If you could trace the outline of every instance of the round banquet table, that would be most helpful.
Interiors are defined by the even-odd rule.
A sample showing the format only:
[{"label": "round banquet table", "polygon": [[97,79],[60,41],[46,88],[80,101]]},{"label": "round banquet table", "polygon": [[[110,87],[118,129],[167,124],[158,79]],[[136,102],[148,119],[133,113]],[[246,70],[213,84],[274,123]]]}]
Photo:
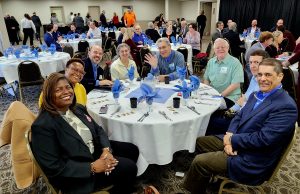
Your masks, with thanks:
[{"label": "round banquet table", "polygon": [[[149,164],[165,165],[171,162],[175,152],[182,150],[188,150],[190,153],[195,151],[196,138],[205,135],[206,130],[211,114],[221,105],[221,98],[216,98],[212,95],[218,95],[218,92],[212,88],[203,84],[198,90],[198,95],[193,95],[193,98],[188,100],[188,106],[194,106],[201,115],[197,114],[190,109],[183,105],[183,99],[180,100],[180,108],[176,109],[172,108],[173,98],[179,94],[173,90],[175,84],[178,84],[178,80],[174,80],[168,85],[160,83],[155,86],[161,91],[168,91],[166,102],[160,103],[153,102],[152,107],[152,112],[141,122],[136,121],[148,111],[148,105],[144,102],[139,103],[136,109],[130,108],[130,101],[128,97],[133,94],[135,90],[138,90],[140,83],[134,82],[128,86],[129,90],[121,92],[119,102],[121,109],[113,115],[111,114],[118,109],[118,105],[114,104],[114,100],[111,92],[96,90],[91,91],[88,95],[87,109],[90,114],[97,123],[102,126],[107,133],[110,140],[130,142],[138,146],[140,153],[137,164],[138,168],[138,175],[141,175],[147,168]],[[99,114],[100,107],[108,103],[108,110],[106,114]],[[163,110],[172,121],[168,120],[162,115],[157,112]]]},{"label": "round banquet table", "polygon": [[20,59],[18,59],[14,56],[9,56],[8,58],[4,57],[0,57],[0,77],[4,77],[7,83],[11,83],[16,80],[18,81],[18,66],[22,61],[29,60],[33,61],[37,63],[40,69],[42,76],[45,77],[49,75],[54,72],[58,72],[64,70],[67,62],[70,58],[70,56],[68,53],[60,52],[55,52],[53,56],[49,53],[45,53],[39,52],[39,57],[37,58],[32,56],[26,57],[22,54],[21,55]]},{"label": "round banquet table", "polygon": [[[66,39],[61,40],[59,43],[59,44],[64,45],[69,45],[73,47],[75,53],[76,52],[78,51],[78,44],[81,39],[80,39],[76,38],[78,39],[76,39],[71,40],[70,38],[68,43]],[[87,42],[88,40],[89,46],[96,45],[100,45],[98,46],[102,47],[102,39],[85,39]]]}]

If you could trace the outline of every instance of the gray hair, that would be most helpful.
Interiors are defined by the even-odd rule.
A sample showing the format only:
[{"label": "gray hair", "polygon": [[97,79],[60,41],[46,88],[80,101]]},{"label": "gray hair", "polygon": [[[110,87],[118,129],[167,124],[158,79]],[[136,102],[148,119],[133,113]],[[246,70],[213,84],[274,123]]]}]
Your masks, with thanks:
[{"label": "gray hair", "polygon": [[231,22],[228,27],[229,31],[230,30],[236,31],[237,27],[237,24],[235,22]]},{"label": "gray hair", "polygon": [[171,46],[171,44],[168,38],[164,37],[163,38],[159,38],[156,43],[157,47],[159,43],[160,45],[161,42],[165,42],[167,45]]},{"label": "gray hair", "polygon": [[149,22],[148,24],[148,28],[153,29],[154,29],[154,25],[153,22]]},{"label": "gray hair", "polygon": [[[129,50],[130,53],[130,46],[125,43],[120,43],[122,44],[119,44],[116,50],[116,56],[111,60],[113,61],[117,60],[119,57],[120,59],[120,57],[119,53],[121,49],[125,47],[126,48]],[[131,60],[132,58],[131,53],[129,57]]]},{"label": "gray hair", "polygon": [[228,49],[230,47],[228,41],[222,38],[217,38],[214,42],[214,49],[217,42],[223,42],[227,47]]}]

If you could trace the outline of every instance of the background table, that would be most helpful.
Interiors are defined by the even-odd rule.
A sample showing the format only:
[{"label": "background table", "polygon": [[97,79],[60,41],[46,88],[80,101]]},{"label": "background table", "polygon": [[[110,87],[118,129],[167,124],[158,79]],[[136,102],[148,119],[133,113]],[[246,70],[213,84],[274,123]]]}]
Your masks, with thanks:
[{"label": "background table", "polygon": [[[174,153],[180,150],[187,150],[194,153],[196,138],[204,135],[210,118],[211,113],[215,111],[220,106],[221,100],[212,98],[208,96],[202,96],[207,98],[201,100],[201,102],[209,104],[196,104],[194,99],[189,99],[189,104],[195,106],[197,111],[202,115],[198,115],[186,107],[182,105],[182,98],[180,108],[176,110],[179,114],[174,114],[168,107],[172,107],[173,97],[177,95],[176,93],[168,99],[166,103],[153,103],[152,107],[153,109],[149,116],[145,118],[143,122],[136,122],[148,109],[147,104],[143,102],[139,104],[136,110],[130,108],[130,99],[124,97],[133,90],[134,86],[129,92],[120,94],[119,102],[121,106],[121,111],[112,117],[110,114],[116,110],[116,105],[109,105],[107,114],[99,114],[99,108],[105,104],[112,104],[114,100],[111,93],[103,93],[99,90],[94,90],[88,94],[88,98],[87,109],[96,122],[103,127],[111,140],[130,142],[138,146],[140,153],[137,164],[138,168],[138,175],[140,175],[145,171],[149,164],[165,165],[171,162]],[[207,93],[212,94],[218,94],[217,91],[207,86],[202,85],[200,89],[199,94]],[[173,121],[167,120],[157,112],[162,109]],[[172,85],[158,84],[157,87],[163,87],[172,88]],[[170,84],[178,84],[177,79]],[[135,83],[135,87],[139,87],[139,83]]]},{"label": "background table", "polygon": [[[63,45],[69,45],[73,47],[74,51],[74,52],[78,51],[78,44],[81,39],[68,40],[70,41],[68,43],[66,39],[62,39],[64,40],[60,41],[60,44]],[[89,46],[96,45],[100,45],[98,46],[102,47],[102,39],[84,39],[88,41],[89,45]]]},{"label": "background table", "polygon": [[[173,43],[171,43],[171,46],[172,50],[176,50],[180,47],[184,47],[188,49],[188,53],[187,62],[189,65],[189,70],[191,74],[193,73],[192,60],[192,56],[193,56],[192,52],[192,48],[191,45],[185,44],[176,44],[176,45],[175,47]],[[158,49],[156,45],[152,45],[150,49],[151,51],[156,53],[158,56],[159,52]]]},{"label": "background table", "polygon": [[58,72],[64,70],[67,62],[70,58],[70,54],[62,52],[56,52],[53,56],[49,53],[43,53],[39,52],[39,58],[31,57],[23,58],[22,60],[22,54],[20,59],[16,59],[15,56],[10,57],[12,58],[0,57],[0,77],[4,77],[7,83],[10,83],[16,80],[18,80],[18,66],[22,61],[26,60],[30,60],[36,62],[39,66],[42,76],[45,77],[49,75],[54,72]]}]

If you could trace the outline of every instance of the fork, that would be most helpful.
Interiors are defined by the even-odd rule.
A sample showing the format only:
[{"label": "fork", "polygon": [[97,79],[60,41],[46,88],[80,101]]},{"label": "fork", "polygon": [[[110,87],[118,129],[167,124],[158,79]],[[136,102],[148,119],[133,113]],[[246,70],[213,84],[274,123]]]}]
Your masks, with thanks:
[{"label": "fork", "polygon": [[201,115],[201,113],[200,113],[196,110],[194,106],[187,106],[187,108],[188,108],[194,112],[199,115]]},{"label": "fork", "polygon": [[166,119],[170,121],[172,121],[172,119],[168,117],[164,111],[158,111],[159,113],[160,114],[164,116],[165,118]]},{"label": "fork", "polygon": [[149,116],[149,112],[147,112],[144,114],[143,115],[140,119],[136,120],[139,122],[143,122],[144,119]]}]

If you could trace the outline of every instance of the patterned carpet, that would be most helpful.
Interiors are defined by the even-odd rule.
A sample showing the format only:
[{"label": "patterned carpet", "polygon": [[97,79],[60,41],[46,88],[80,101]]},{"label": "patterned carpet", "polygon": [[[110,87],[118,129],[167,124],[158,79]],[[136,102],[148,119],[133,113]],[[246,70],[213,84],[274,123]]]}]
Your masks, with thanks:
[{"label": "patterned carpet", "polygon": [[[150,165],[144,174],[137,178],[137,184],[138,194],[142,193],[143,186],[151,184],[157,188],[161,194],[189,193],[182,188],[183,178],[175,176],[175,172],[186,172],[194,156],[185,151],[181,151],[174,154],[173,162],[167,165],[162,166],[154,165]],[[288,158],[284,163],[279,172],[274,182],[270,184],[265,184],[263,188],[267,194],[300,194],[300,129],[297,135],[297,139]],[[11,169],[10,149],[10,145],[7,145],[0,148],[0,194],[43,193],[50,193],[42,178],[38,179],[38,181],[28,188],[21,190],[16,187]],[[39,92],[39,88],[35,87],[31,87],[24,91],[25,97],[25,103],[34,113],[38,113],[37,102]],[[0,125],[4,114],[10,103],[15,99],[7,94],[4,94],[4,96],[0,96]],[[217,193],[219,183],[213,183],[208,186],[208,193]],[[235,190],[243,190],[249,193],[258,193],[254,190],[244,190],[244,188],[233,186]]]}]

